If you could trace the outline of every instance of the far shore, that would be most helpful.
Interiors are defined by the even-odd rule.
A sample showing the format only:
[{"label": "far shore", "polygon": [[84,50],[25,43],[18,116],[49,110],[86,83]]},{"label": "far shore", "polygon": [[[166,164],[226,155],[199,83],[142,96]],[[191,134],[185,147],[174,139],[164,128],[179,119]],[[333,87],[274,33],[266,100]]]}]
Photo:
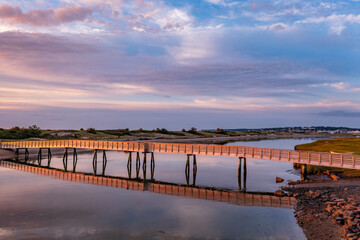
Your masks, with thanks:
[{"label": "far shore", "polygon": [[[150,142],[183,143],[187,143],[210,144],[224,144],[232,142],[241,141],[255,141],[266,140],[283,139],[287,139],[310,138],[326,138],[339,137],[335,135],[313,134],[301,134],[297,133],[295,134],[280,134],[258,135],[254,135],[232,136],[227,136],[219,137],[221,136],[212,137],[208,137],[186,138],[166,138],[162,139],[140,140],[137,141],[141,142]],[[136,141],[138,140],[133,140]]]}]

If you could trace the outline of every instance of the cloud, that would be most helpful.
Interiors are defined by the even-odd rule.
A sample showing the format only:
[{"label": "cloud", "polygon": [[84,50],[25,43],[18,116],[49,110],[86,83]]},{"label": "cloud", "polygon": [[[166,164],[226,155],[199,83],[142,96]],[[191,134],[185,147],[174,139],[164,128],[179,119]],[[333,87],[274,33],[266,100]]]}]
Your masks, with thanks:
[{"label": "cloud", "polygon": [[349,84],[347,83],[341,82],[336,83],[330,84],[331,87],[341,90],[345,89],[349,87]]},{"label": "cloud", "polygon": [[333,14],[328,16],[322,17],[310,17],[303,20],[300,20],[295,23],[300,23],[307,24],[312,23],[316,24],[325,23],[329,25],[330,27],[330,32],[337,35],[341,35],[342,31],[346,28],[346,24],[351,23],[353,23],[360,24],[360,15],[346,14],[348,15],[342,14],[344,15]]},{"label": "cloud", "polygon": [[0,19],[8,23],[13,24],[22,24],[34,26],[50,26],[79,21],[83,21],[89,17],[93,12],[91,9],[83,7],[79,5],[67,6],[62,8],[41,10],[36,9],[23,12],[20,7],[16,6],[14,7],[8,4],[0,5]]}]

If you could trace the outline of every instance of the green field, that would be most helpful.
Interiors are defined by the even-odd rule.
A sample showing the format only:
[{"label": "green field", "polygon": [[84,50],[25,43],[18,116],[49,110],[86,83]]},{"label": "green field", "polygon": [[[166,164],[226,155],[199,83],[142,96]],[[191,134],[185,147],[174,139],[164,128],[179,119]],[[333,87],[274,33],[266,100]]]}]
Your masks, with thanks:
[{"label": "green field", "polygon": [[347,153],[352,152],[356,155],[360,155],[360,138],[336,138],[332,139],[324,139],[316,141],[312,143],[304,144],[295,146],[295,149],[298,150],[317,151],[322,152],[331,152],[329,151],[340,153]]},{"label": "green field", "polygon": [[[340,153],[348,153],[352,152],[355,155],[360,155],[360,138],[335,138],[333,139],[324,139],[316,141],[312,143],[304,144],[295,146],[295,150],[317,151],[322,152],[331,152],[329,151]],[[341,173],[345,176],[354,177],[360,177],[360,171],[358,170],[349,169],[331,168],[324,167],[318,166],[311,166],[311,170],[315,172],[318,171],[324,171],[329,170],[335,172]]]}]

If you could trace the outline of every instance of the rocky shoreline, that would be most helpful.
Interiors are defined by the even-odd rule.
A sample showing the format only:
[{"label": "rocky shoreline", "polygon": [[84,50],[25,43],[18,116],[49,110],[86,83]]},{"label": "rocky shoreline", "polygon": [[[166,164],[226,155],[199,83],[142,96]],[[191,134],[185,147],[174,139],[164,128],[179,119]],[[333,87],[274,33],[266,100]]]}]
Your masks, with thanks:
[{"label": "rocky shoreline", "polygon": [[350,239],[348,240],[360,239],[360,178],[353,179],[335,180],[322,180],[317,179],[294,182],[289,184],[289,186],[281,188],[289,195],[295,197],[298,201],[295,210],[295,216],[299,225],[301,226],[307,239],[311,240],[326,239]]}]

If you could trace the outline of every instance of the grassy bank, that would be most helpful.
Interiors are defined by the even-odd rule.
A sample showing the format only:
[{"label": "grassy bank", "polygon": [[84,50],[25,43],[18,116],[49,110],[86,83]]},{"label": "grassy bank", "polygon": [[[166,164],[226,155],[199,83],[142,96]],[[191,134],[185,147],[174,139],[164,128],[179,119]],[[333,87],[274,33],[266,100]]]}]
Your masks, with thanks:
[{"label": "grassy bank", "polygon": [[[324,139],[316,141],[312,143],[304,144],[295,146],[296,151],[297,150],[315,151],[324,152],[350,153],[351,151],[355,155],[360,155],[360,138],[337,138],[333,139]],[[358,170],[347,169],[335,168],[331,168],[319,166],[311,166],[311,171],[325,171],[329,170],[333,172],[341,173],[345,176],[352,177],[360,177],[360,171]]]},{"label": "grassy bank", "polygon": [[331,152],[329,151],[340,153],[347,153],[352,152],[356,155],[360,155],[360,138],[335,138],[333,139],[324,139],[316,141],[312,143],[304,144],[295,146],[296,151],[297,150],[316,151],[323,152]]}]

